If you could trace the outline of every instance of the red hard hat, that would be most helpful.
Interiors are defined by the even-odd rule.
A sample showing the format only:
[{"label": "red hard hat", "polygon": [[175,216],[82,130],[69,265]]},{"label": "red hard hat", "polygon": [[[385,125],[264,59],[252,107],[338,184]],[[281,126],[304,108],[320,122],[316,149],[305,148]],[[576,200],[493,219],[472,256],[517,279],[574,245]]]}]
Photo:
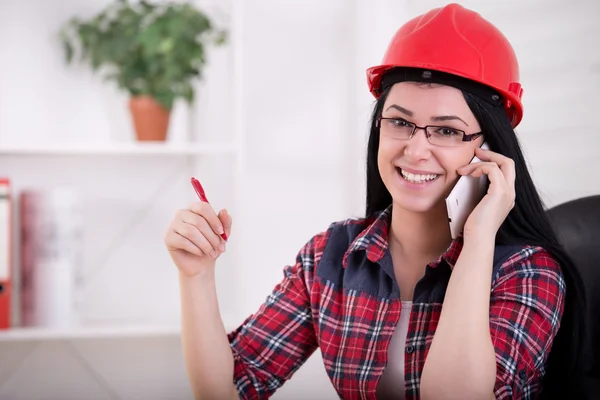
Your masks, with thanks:
[{"label": "red hard hat", "polygon": [[523,90],[519,81],[519,68],[515,52],[506,37],[493,25],[478,14],[457,4],[450,4],[442,8],[436,8],[409,21],[397,30],[388,47],[381,65],[368,68],[367,75],[369,90],[377,99],[382,92],[380,87],[383,75],[389,70],[395,67],[408,67],[421,68],[448,73],[469,79],[495,89],[505,98],[504,107],[513,128],[522,120],[523,108],[521,101]]}]

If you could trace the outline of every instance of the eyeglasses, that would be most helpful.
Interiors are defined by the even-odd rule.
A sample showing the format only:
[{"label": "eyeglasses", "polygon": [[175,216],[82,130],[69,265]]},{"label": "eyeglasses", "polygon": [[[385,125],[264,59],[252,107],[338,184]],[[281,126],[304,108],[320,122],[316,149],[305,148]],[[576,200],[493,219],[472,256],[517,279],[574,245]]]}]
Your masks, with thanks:
[{"label": "eyeglasses", "polygon": [[380,131],[381,134],[395,139],[404,140],[412,139],[417,129],[421,129],[425,131],[426,138],[432,145],[448,147],[459,146],[464,142],[469,142],[482,135],[483,132],[468,134],[461,130],[444,126],[438,126],[428,125],[424,127],[420,127],[413,123],[400,118],[380,117],[376,119],[376,126]]}]

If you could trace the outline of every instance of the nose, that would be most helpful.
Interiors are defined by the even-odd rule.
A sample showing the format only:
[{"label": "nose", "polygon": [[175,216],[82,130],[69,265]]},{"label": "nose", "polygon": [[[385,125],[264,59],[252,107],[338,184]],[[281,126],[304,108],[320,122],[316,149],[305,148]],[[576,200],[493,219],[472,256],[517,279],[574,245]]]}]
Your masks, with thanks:
[{"label": "nose", "polygon": [[431,154],[431,143],[429,143],[425,129],[419,128],[417,127],[411,138],[405,142],[404,154],[409,158],[409,160],[414,162],[430,158]]}]

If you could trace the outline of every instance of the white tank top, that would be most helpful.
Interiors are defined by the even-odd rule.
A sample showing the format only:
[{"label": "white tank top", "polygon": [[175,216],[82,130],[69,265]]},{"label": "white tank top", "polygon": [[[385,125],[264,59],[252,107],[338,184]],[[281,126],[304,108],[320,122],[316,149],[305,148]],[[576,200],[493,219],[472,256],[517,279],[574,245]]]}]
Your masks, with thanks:
[{"label": "white tank top", "polygon": [[377,399],[382,400],[390,399],[401,400],[405,398],[404,360],[405,348],[407,334],[410,315],[412,307],[412,302],[408,301],[402,301],[402,308],[398,324],[393,334],[388,350],[388,362],[380,379],[377,390]]}]

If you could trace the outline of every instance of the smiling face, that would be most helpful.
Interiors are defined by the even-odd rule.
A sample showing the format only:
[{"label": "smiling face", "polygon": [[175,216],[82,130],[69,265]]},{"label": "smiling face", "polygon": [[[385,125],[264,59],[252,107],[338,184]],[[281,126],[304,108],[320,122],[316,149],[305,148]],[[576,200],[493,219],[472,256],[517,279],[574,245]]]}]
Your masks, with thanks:
[{"label": "smiling face", "polygon": [[396,84],[391,88],[383,108],[382,117],[395,119],[382,121],[377,162],[381,177],[393,199],[394,205],[413,212],[426,212],[436,207],[445,206],[444,201],[459,177],[456,170],[460,167],[469,163],[474,156],[475,148],[483,142],[482,135],[471,141],[461,142],[455,146],[445,147],[432,144],[427,138],[424,130],[417,128],[411,139],[401,139],[400,132],[412,123],[421,127],[436,125],[444,128],[429,130],[440,138],[459,135],[456,130],[464,131],[467,135],[481,132],[479,124],[467,104],[460,90],[448,86],[402,82]]}]

